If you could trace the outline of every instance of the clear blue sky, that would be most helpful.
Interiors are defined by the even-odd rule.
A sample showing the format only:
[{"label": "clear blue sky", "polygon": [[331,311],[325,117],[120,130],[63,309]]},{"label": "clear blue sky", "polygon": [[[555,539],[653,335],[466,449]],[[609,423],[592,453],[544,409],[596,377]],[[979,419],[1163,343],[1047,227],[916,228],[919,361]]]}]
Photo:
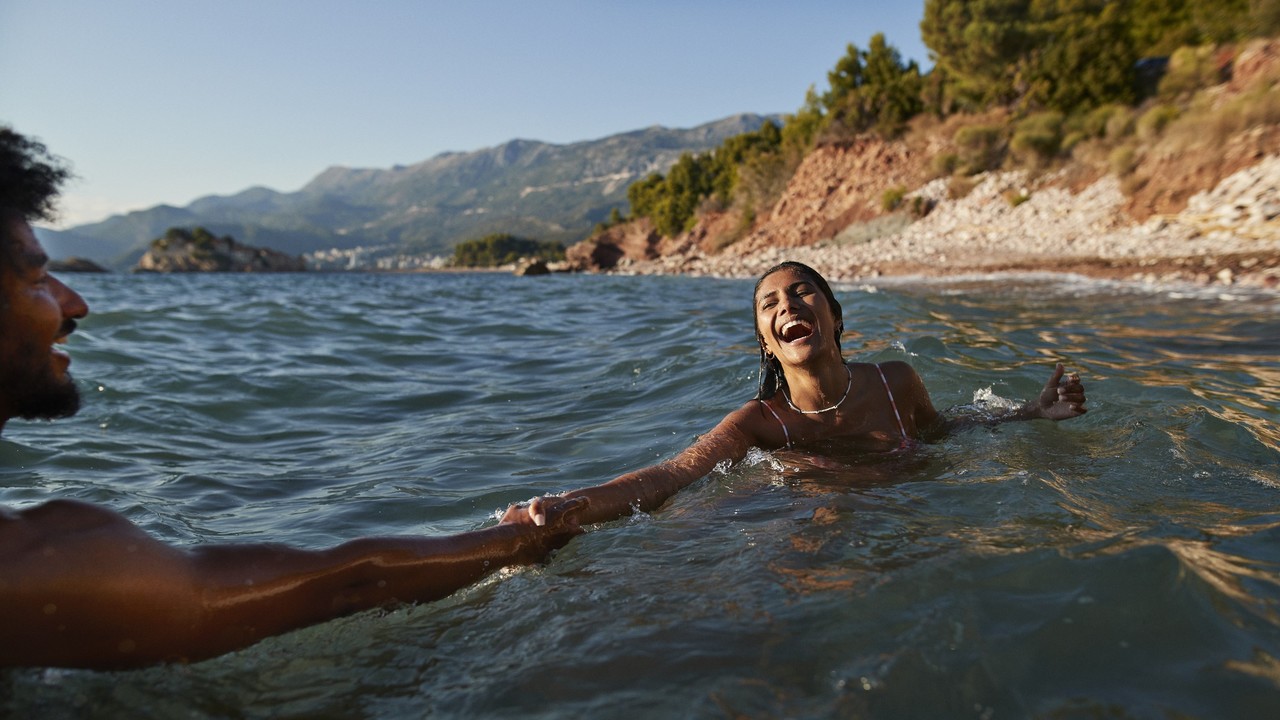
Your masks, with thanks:
[{"label": "clear blue sky", "polygon": [[419,162],[446,151],[472,151],[520,138],[566,144],[656,125],[690,127],[741,112],[784,113],[799,109],[809,86],[826,89],[826,75],[851,42],[863,49],[878,31],[908,59],[930,65],[919,31],[924,1],[844,0],[662,0],[420,1],[402,0],[0,0],[0,123],[42,140],[52,152],[69,160],[78,177],[64,191],[61,226],[72,225],[162,203],[182,205],[207,194],[231,194],[255,185],[292,192],[328,166],[379,167]]}]

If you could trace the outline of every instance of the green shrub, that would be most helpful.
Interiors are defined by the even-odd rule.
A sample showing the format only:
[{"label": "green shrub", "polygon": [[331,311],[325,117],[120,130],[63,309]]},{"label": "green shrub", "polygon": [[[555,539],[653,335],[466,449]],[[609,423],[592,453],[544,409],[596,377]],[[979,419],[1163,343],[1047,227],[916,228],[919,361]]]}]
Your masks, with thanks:
[{"label": "green shrub", "polygon": [[720,209],[730,206],[739,191],[743,168],[752,168],[753,184],[758,184],[763,169],[776,168],[780,165],[769,160],[779,155],[784,138],[782,130],[772,122],[766,122],[759,130],[728,138],[716,149],[701,153],[683,153],[665,176],[655,173],[629,186],[627,191],[632,217],[649,217],[657,231],[665,237],[674,237],[690,229],[695,223],[700,208],[714,207]]},{"label": "green shrub", "polygon": [[1183,47],[1176,49],[1170,57],[1167,69],[1159,84],[1158,94],[1163,97],[1174,97],[1191,92],[1220,83],[1222,79],[1214,59],[1214,47],[1206,45],[1198,47]]},{"label": "green shrub", "polygon": [[1131,112],[1125,106],[1114,104],[1108,104],[1094,109],[1081,118],[1078,129],[1088,137],[1095,138],[1101,138],[1110,136],[1112,118],[1121,115],[1127,115]]},{"label": "green shrub", "polygon": [[1118,139],[1126,137],[1133,133],[1135,125],[1134,112],[1126,108],[1120,108],[1109,116],[1106,121],[1105,128],[1105,137],[1109,139]]},{"label": "green shrub", "polygon": [[881,199],[881,206],[884,211],[891,212],[898,209],[901,205],[907,191],[906,187],[896,186],[885,190]]},{"label": "green shrub", "polygon": [[1136,132],[1139,137],[1145,140],[1149,140],[1159,136],[1169,124],[1179,117],[1180,112],[1177,107],[1170,105],[1156,105],[1142,114],[1136,122]]},{"label": "green shrub", "polygon": [[1113,149],[1109,155],[1108,161],[1112,172],[1116,175],[1123,178],[1133,173],[1137,166],[1137,153],[1135,148],[1130,145],[1123,145]]},{"label": "green shrub", "polygon": [[915,218],[921,218],[928,214],[934,208],[934,202],[927,198],[917,195],[911,198],[910,205],[910,214]]},{"label": "green shrub", "polygon": [[1061,145],[1060,151],[1063,153],[1070,153],[1076,146],[1085,141],[1091,139],[1084,131],[1073,131],[1064,135]]},{"label": "green shrub", "polygon": [[1260,126],[1272,126],[1280,124],[1280,91],[1263,85],[1245,92],[1218,108],[1209,102],[1201,102],[1199,93],[1190,107],[1166,133],[1169,141],[1181,149],[1220,145],[1226,142],[1233,136],[1250,128]]},{"label": "green shrub", "polygon": [[1061,149],[1062,138],[1063,113],[1050,111],[1030,115],[1017,123],[1009,147],[1019,159],[1036,163],[1056,157]]},{"label": "green shrub", "polygon": [[931,162],[931,166],[935,176],[942,177],[954,174],[958,169],[960,162],[959,156],[955,153],[946,153],[933,156]]},{"label": "green shrub", "polygon": [[549,261],[564,260],[564,245],[558,242],[540,241],[516,237],[509,234],[498,233],[458,243],[454,248],[452,264],[458,267],[490,267],[513,263],[525,257],[534,257]]},{"label": "green shrub", "polygon": [[997,125],[972,125],[959,128],[953,137],[959,153],[958,171],[966,175],[972,175],[999,167],[1004,155],[1004,129]]}]

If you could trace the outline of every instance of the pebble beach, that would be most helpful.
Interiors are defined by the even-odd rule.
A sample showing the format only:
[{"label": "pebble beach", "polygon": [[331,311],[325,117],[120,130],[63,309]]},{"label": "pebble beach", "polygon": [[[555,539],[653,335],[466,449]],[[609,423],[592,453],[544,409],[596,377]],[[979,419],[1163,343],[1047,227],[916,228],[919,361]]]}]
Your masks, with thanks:
[{"label": "pebble beach", "polygon": [[976,184],[965,197],[950,198],[946,179],[930,181],[907,196],[907,200],[932,209],[918,219],[903,213],[874,223],[857,223],[827,239],[801,247],[776,247],[706,254],[696,247],[648,261],[623,261],[614,271],[629,274],[677,274],[752,278],[783,259],[807,262],[835,281],[863,281],[879,278],[944,277],[999,273],[1073,273],[1090,277],[1167,284],[1184,283],[1280,290],[1280,155],[1272,155],[1224,179],[1214,188],[1191,197],[1182,211],[1135,222],[1124,213],[1125,197],[1115,176],[1105,176],[1074,193],[1051,175],[1033,179],[1024,171],[986,173],[974,179]]}]

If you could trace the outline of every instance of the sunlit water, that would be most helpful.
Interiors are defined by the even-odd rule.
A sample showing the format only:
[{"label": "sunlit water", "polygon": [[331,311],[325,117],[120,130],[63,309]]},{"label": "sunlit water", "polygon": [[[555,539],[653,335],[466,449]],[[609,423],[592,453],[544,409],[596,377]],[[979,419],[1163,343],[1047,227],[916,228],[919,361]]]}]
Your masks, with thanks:
[{"label": "sunlit water", "polygon": [[[653,514],[591,529],[539,568],[500,573],[441,602],[348,617],[272,639],[211,661],[121,673],[49,670],[0,671],[0,713],[18,717],[863,717],[890,718],[1136,717],[1272,718],[1280,711],[1280,327],[1276,295],[1188,296],[1133,287],[1030,280],[837,288],[846,313],[846,355],[866,362],[906,358],[919,370],[940,409],[1032,397],[1059,358],[1085,376],[1092,411],[1075,421],[1022,423],[970,430],[893,459],[848,457],[842,470],[821,469],[794,455],[758,453],[695,484]],[[599,482],[670,456],[755,392],[749,281],[650,277],[369,274],[278,276],[72,276],[95,311],[69,346],[87,405],[77,418],[51,423],[11,422],[0,442],[0,504],[21,508],[55,496],[107,504],[172,544],[273,539],[315,548],[370,534],[441,534],[482,527],[510,502]]]}]

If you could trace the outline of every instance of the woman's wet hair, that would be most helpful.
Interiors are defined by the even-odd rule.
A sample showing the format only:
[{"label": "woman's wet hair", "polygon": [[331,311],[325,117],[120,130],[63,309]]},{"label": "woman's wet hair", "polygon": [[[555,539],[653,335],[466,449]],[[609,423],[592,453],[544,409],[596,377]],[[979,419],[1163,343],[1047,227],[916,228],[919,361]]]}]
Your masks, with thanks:
[{"label": "woman's wet hair", "polygon": [[792,270],[807,276],[825,297],[831,309],[836,322],[835,342],[839,352],[840,337],[843,332],[843,321],[842,308],[825,278],[815,270],[807,265],[794,261],[785,261],[767,270],[758,280],[753,291],[752,300],[752,318],[753,326],[756,330],[760,356],[759,383],[756,400],[764,400],[770,398],[780,390],[787,387],[786,379],[778,359],[767,355],[763,339],[756,321],[756,300],[761,285],[767,277],[781,270]]}]

